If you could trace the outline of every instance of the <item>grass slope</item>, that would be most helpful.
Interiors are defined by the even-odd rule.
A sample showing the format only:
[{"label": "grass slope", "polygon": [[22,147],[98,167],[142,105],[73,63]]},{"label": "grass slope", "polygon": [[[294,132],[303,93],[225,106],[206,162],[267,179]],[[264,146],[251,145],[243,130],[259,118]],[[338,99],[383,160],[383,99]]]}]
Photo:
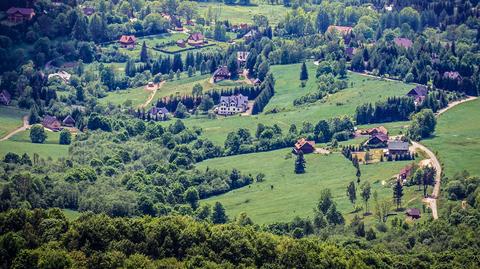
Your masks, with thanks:
[{"label": "grass slope", "polygon": [[438,153],[437,156],[444,165],[444,171],[447,177],[451,177],[456,173],[465,170],[469,171],[473,175],[480,175],[480,166],[478,161],[480,157],[480,108],[480,99],[456,106],[445,113],[439,116],[435,133],[433,138],[422,141],[422,143],[433,151]]},{"label": "grass slope", "polygon": [[146,90],[144,86],[123,90],[108,92],[106,97],[99,99],[100,104],[106,104],[111,103],[115,105],[122,105],[128,100],[132,101],[133,107],[136,107],[146,101],[151,92]]},{"label": "grass slope", "polygon": [[32,157],[34,153],[38,153],[40,157],[45,158],[51,158],[56,159],[62,157],[67,157],[68,153],[68,145],[59,145],[59,132],[47,132],[48,137],[44,144],[37,144],[31,143],[29,136],[30,131],[25,131],[17,134],[10,138],[9,140],[0,142],[0,156],[4,156],[6,153],[11,152],[21,155],[25,153],[29,154]]},{"label": "grass slope", "polygon": [[27,115],[29,111],[22,110],[17,108],[11,107],[0,106],[0,138],[5,136],[6,134],[15,129],[22,126],[23,124],[23,119],[22,121],[23,116]]},{"label": "grass slope", "polygon": [[252,19],[254,15],[263,15],[267,17],[270,24],[275,25],[286,15],[289,9],[281,5],[271,5],[261,4],[248,6],[226,5],[221,3],[215,2],[216,3],[211,3],[198,3],[198,8],[199,14],[206,14],[209,8],[213,9],[212,10],[213,16],[217,15],[219,21],[227,20],[234,24],[245,23],[251,24],[253,22]]},{"label": "grass slope", "polygon": [[[355,170],[351,163],[338,153],[334,153],[328,156],[324,156],[313,154],[306,155],[306,173],[298,175],[293,173],[294,158],[285,158],[291,149],[284,149],[274,151],[242,155],[208,160],[197,165],[199,169],[213,168],[218,169],[237,169],[244,173],[255,175],[259,173],[264,173],[266,177],[264,182],[253,184],[231,192],[204,200],[203,203],[212,204],[217,201],[222,202],[231,218],[245,211],[255,223],[262,224],[277,221],[290,221],[296,216],[304,217],[313,215],[313,209],[318,201],[322,189],[330,188],[338,208],[348,219],[352,218],[354,214],[349,214],[353,208],[346,196],[346,187],[350,181],[355,180]],[[386,162],[361,166],[362,174],[362,181],[369,181],[372,185],[372,192],[377,189],[380,199],[390,199],[392,192],[389,184],[382,185],[382,181],[387,181],[409,162]],[[413,190],[407,189],[404,201],[411,201],[407,206],[419,201],[418,193]]]}]

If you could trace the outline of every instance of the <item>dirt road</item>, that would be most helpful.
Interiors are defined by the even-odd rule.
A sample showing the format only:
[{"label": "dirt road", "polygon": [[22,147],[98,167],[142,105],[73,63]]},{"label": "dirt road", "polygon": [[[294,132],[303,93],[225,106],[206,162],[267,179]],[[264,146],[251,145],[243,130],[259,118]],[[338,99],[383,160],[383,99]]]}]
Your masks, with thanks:
[{"label": "dirt road", "polygon": [[456,106],[457,105],[467,102],[472,101],[477,99],[478,97],[469,96],[468,98],[457,101],[452,102],[448,104],[448,106],[438,111],[437,111],[436,115],[437,117],[444,113],[450,109]]},{"label": "dirt road", "polygon": [[147,99],[144,103],[139,106],[139,108],[145,108],[151,103],[153,99],[156,94],[157,91],[162,87],[165,82],[166,81],[163,81],[157,84],[153,87],[147,89],[151,91],[151,92]]},{"label": "dirt road", "polygon": [[23,126],[20,127],[10,132],[0,139],[0,141],[5,141],[7,140],[13,136],[18,133],[26,130],[30,128],[32,126],[30,125],[29,124],[28,115],[27,115],[23,117]]}]

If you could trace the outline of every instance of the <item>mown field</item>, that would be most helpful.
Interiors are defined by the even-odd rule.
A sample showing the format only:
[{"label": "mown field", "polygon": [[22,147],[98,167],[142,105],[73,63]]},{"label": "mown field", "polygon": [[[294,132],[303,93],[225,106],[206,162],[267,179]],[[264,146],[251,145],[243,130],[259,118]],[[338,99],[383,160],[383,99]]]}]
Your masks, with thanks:
[{"label": "mown field", "polygon": [[421,141],[426,146],[430,148],[437,156],[444,167],[444,172],[446,176],[451,177],[456,173],[465,170],[469,171],[473,175],[480,176],[480,167],[479,163],[480,155],[480,120],[480,99],[455,106],[448,111],[439,116],[435,133],[433,138]]},{"label": "mown field", "polygon": [[67,157],[68,153],[68,145],[59,145],[59,132],[47,132],[47,140],[42,144],[37,144],[31,143],[29,135],[30,131],[24,131],[15,135],[8,140],[0,142],[0,156],[4,156],[7,152],[13,152],[20,155],[26,153],[32,157],[35,152],[41,156],[39,157],[46,158],[51,157],[52,159],[56,159],[62,157]]},{"label": "mown field", "polygon": [[151,92],[151,91],[146,90],[144,86],[140,87],[123,90],[108,92],[106,97],[99,99],[100,104],[106,104],[111,103],[115,105],[121,105],[125,104],[129,99],[132,103],[132,107],[136,107],[139,105],[144,103],[147,99]]},{"label": "mown field", "polygon": [[263,15],[267,17],[270,24],[275,25],[286,15],[289,9],[281,5],[269,5],[263,4],[253,5],[245,7],[246,6],[227,5],[219,3],[198,3],[198,12],[203,15],[203,14],[207,14],[209,8],[211,8],[213,16],[217,17],[217,19],[221,21],[228,20],[233,24],[246,23],[252,24],[252,19],[254,15]]},{"label": "mown field", "polygon": [[[316,90],[315,79],[315,69],[313,65],[309,63],[309,80],[306,88],[301,88],[299,78],[300,64],[273,66],[271,68],[276,80],[275,89],[275,95],[270,101],[265,110],[266,111],[275,107],[281,109],[281,112],[269,114],[263,113],[259,115],[251,116],[242,116],[238,115],[225,118],[211,119],[204,117],[191,117],[184,121],[187,126],[197,126],[203,128],[205,136],[217,143],[222,145],[228,133],[239,128],[249,128],[253,133],[258,123],[262,123],[270,125],[277,124],[284,129],[288,129],[291,123],[299,125],[306,121],[317,122],[321,119],[326,119],[338,116],[346,115],[353,116],[357,106],[366,102],[373,102],[386,99],[387,97],[404,95],[413,86],[400,82],[386,81],[363,76],[350,72],[347,79],[349,87],[337,93],[330,95],[325,101],[321,101],[311,104],[301,106],[293,107],[293,100],[297,97],[307,94],[310,91]],[[398,123],[394,123],[397,129],[401,128]]]},{"label": "mown field", "polygon": [[15,129],[22,126],[23,124],[23,119],[22,121],[23,116],[27,115],[29,111],[22,110],[17,108],[11,107],[0,106],[0,138],[5,136],[6,134]]},{"label": "mown field", "polygon": [[[203,169],[209,168],[222,169],[238,169],[243,173],[255,175],[262,172],[266,175],[265,181],[241,188],[222,195],[203,200],[202,203],[212,204],[217,201],[221,202],[226,208],[228,214],[232,218],[245,211],[255,223],[261,224],[279,221],[290,221],[296,216],[304,217],[313,216],[313,209],[316,205],[323,189],[330,188],[338,208],[349,220],[354,216],[351,212],[353,208],[346,195],[346,188],[350,181],[355,180],[355,169],[352,164],[339,153],[333,153],[327,156],[323,156],[314,154],[306,155],[306,173],[298,175],[294,173],[294,158],[284,158],[289,155],[290,149],[284,149],[267,152],[250,154],[207,160],[198,164],[196,168]],[[377,190],[380,200],[385,199],[391,201],[392,190],[388,181],[393,176],[397,174],[399,170],[410,162],[386,162],[368,165],[361,165],[362,181],[369,181],[372,186],[372,191]],[[421,202],[421,193],[416,191],[416,187],[405,188],[404,207],[415,206],[419,207]],[[361,204],[359,193],[357,203]],[[373,220],[374,216],[369,216],[368,220]],[[373,204],[369,203],[371,209]]]}]

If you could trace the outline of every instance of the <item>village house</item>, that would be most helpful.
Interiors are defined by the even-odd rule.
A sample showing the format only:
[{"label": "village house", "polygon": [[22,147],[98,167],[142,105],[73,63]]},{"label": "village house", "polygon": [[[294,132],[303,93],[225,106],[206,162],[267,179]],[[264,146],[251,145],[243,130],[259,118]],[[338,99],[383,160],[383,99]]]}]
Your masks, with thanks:
[{"label": "village house", "polygon": [[388,135],[383,133],[376,133],[372,135],[371,136],[367,141],[366,141],[364,145],[370,148],[382,148],[386,146],[388,141]]},{"label": "village house", "polygon": [[66,116],[62,122],[62,125],[68,127],[75,127],[76,122],[72,116],[68,115],[67,118]]},{"label": "village house", "polygon": [[221,96],[220,99],[220,103],[214,108],[214,112],[215,112],[220,115],[232,115],[245,112],[248,108],[248,97],[241,94],[237,95],[227,96]]},{"label": "village house", "polygon": [[68,83],[70,80],[71,76],[72,75],[67,72],[62,70],[56,73],[49,74],[48,77],[49,80],[53,78],[57,77],[66,83]]},{"label": "village house", "polygon": [[22,8],[12,7],[7,10],[8,21],[12,23],[22,23],[22,22],[31,20],[35,15],[34,9],[30,8]]},{"label": "village house", "polygon": [[237,54],[237,61],[239,66],[243,66],[246,62],[249,54],[249,52],[245,51],[238,51]]},{"label": "village house", "polygon": [[446,71],[445,73],[444,71],[443,77],[444,79],[457,80],[461,80],[461,74],[460,76],[459,72],[453,71]]},{"label": "village house", "polygon": [[315,150],[315,142],[313,141],[309,141],[304,138],[300,138],[295,144],[292,151],[294,154],[298,154],[301,151],[305,154],[313,153]]},{"label": "village house", "polygon": [[159,108],[155,106],[151,108],[148,113],[149,113],[151,119],[158,121],[163,121],[168,119],[169,111],[164,107]]},{"label": "village house", "polygon": [[85,16],[90,16],[94,14],[95,12],[95,8],[91,7],[84,7],[82,10]]},{"label": "village house", "polygon": [[253,29],[249,31],[243,36],[243,38],[246,42],[256,39],[258,37],[259,33],[257,30]]},{"label": "village house", "polygon": [[368,129],[360,130],[359,133],[361,135],[374,135],[380,133],[387,135],[388,135],[388,130],[383,126],[378,126],[380,127],[376,127]]},{"label": "village house", "polygon": [[58,131],[62,129],[60,121],[54,116],[50,116],[48,115],[44,117],[42,123],[43,127],[44,127],[53,131]]},{"label": "village house", "polygon": [[11,101],[11,96],[9,92],[5,90],[4,89],[1,93],[0,91],[0,103],[4,105],[9,105]]},{"label": "village house", "polygon": [[206,42],[204,35],[201,33],[197,33],[199,32],[190,34],[187,40],[187,42],[190,46],[194,46],[195,47],[204,45]]},{"label": "village house", "polygon": [[136,45],[136,37],[133,35],[122,35],[120,38],[119,42],[121,47],[124,48],[130,49],[134,49]]},{"label": "village house", "polygon": [[420,105],[425,99],[427,97],[428,93],[428,88],[424,86],[418,85],[407,93],[407,96],[414,98],[414,102],[416,106]]},{"label": "village house", "polygon": [[394,139],[396,140],[389,140],[387,143],[388,152],[390,156],[398,155],[402,155],[410,153],[409,152],[409,143],[398,139]]},{"label": "village house", "polygon": [[331,33],[337,32],[344,36],[348,35],[352,32],[353,28],[351,27],[346,26],[342,26],[330,25],[327,29],[328,32]]},{"label": "village house", "polygon": [[226,66],[220,66],[213,74],[213,81],[214,83],[225,79],[229,79],[231,76],[231,74]]},{"label": "village house", "polygon": [[406,215],[409,217],[413,219],[419,219],[421,216],[420,210],[416,208],[409,208],[408,210],[407,208]]},{"label": "village house", "polygon": [[406,38],[400,38],[396,37],[395,39],[394,37],[394,42],[397,46],[402,47],[408,49],[412,47],[413,43],[410,39]]},{"label": "village house", "polygon": [[410,177],[412,174],[414,166],[411,164],[410,164],[401,169],[399,173],[397,179],[402,181],[404,184],[409,176]]}]

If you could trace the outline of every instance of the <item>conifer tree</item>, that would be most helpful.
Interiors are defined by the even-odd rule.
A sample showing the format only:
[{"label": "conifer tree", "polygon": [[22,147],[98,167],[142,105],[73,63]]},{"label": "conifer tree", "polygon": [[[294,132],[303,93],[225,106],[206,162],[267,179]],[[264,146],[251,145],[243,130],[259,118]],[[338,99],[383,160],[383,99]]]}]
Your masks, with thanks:
[{"label": "conifer tree", "polygon": [[305,81],[308,80],[308,73],[307,68],[305,62],[303,62],[301,67],[300,78],[301,81]]},{"label": "conifer tree", "polygon": [[144,41],[142,45],[141,51],[140,54],[140,61],[146,63],[147,63],[149,59],[147,45],[146,47],[146,42]]},{"label": "conifer tree", "polygon": [[397,181],[393,188],[393,194],[394,202],[396,203],[396,207],[398,211],[400,207],[402,202],[403,192],[403,186],[400,180],[397,180]]},{"label": "conifer tree", "polygon": [[303,152],[300,150],[297,154],[297,156],[295,162],[295,167],[294,171],[296,174],[300,174],[305,173],[305,167],[306,161],[305,161]]}]

